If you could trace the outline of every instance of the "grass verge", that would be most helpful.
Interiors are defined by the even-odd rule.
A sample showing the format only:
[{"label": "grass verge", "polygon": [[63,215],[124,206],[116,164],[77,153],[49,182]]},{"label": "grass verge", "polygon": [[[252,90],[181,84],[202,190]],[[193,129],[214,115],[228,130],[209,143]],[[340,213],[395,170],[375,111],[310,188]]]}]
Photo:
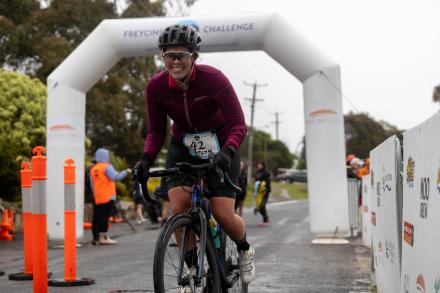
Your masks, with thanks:
[{"label": "grass verge", "polygon": [[[293,183],[271,182],[272,191],[271,194],[271,200],[275,201],[279,201],[291,199],[296,200],[307,199],[308,195],[307,184],[305,183],[296,183],[298,182]],[[253,188],[254,184],[252,183],[248,185],[247,191],[247,195],[245,199],[244,206],[249,207],[253,206]]]}]

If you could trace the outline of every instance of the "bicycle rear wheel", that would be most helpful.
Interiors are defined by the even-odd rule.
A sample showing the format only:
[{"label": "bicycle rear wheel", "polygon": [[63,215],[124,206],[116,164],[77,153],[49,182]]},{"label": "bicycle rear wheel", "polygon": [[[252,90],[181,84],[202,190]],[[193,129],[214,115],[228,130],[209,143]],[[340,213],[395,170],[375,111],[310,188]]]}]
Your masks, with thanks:
[{"label": "bicycle rear wheel", "polygon": [[[194,283],[193,279],[194,272],[184,263],[183,270],[182,281],[179,285],[178,276],[179,270],[179,265],[181,254],[177,243],[181,243],[176,240],[175,230],[186,227],[187,230],[195,233],[197,240],[200,235],[200,226],[191,215],[179,214],[167,221],[162,230],[157,240],[154,257],[153,278],[154,276],[154,288],[156,293],[179,292],[185,286],[193,288]],[[215,249],[209,238],[206,243],[203,278],[201,284],[203,285],[192,292],[210,292],[219,293],[221,288],[220,281],[220,274]],[[199,241],[196,241],[197,257],[200,251]]]},{"label": "bicycle rear wheel", "polygon": [[227,284],[223,288],[223,293],[248,293],[248,285],[243,283],[240,277],[239,268],[239,256],[237,248],[235,243],[223,232],[222,241],[224,248],[225,264],[224,269],[225,267],[225,273]]}]

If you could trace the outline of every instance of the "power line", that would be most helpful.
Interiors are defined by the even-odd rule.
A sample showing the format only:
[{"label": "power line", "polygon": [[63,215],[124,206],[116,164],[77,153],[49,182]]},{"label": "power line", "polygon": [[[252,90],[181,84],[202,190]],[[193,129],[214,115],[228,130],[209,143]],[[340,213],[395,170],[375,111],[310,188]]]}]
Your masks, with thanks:
[{"label": "power line", "polygon": [[352,107],[356,112],[359,112],[358,108],[346,97],[340,88],[331,81],[325,73],[326,72],[320,71],[320,75],[321,73],[327,80],[341,95]]}]

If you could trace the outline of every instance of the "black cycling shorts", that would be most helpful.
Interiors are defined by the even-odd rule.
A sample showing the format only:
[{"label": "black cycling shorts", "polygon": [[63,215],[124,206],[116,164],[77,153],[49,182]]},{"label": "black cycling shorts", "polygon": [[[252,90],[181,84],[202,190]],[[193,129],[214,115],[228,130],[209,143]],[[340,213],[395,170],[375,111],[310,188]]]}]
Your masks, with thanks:
[{"label": "black cycling shorts", "polygon": [[[207,162],[190,154],[188,149],[184,144],[173,137],[171,137],[166,160],[166,168],[170,168],[175,167],[177,162],[187,162],[193,164],[201,164]],[[235,192],[232,188],[228,186],[226,182],[221,183],[214,169],[206,171],[206,180],[208,187],[209,195],[205,194],[208,197],[222,197],[235,198]],[[196,180],[185,175],[178,175],[167,178],[167,184],[168,190],[175,187],[182,186],[191,186],[195,184]],[[233,183],[237,183],[240,170],[240,156],[238,151],[232,160],[229,173],[228,172],[230,178]]]}]

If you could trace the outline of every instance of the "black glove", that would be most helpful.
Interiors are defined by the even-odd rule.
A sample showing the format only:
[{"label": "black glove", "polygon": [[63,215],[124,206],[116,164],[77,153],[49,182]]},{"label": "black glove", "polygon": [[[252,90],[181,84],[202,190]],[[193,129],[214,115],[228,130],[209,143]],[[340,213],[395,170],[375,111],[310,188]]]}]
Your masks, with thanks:
[{"label": "black glove", "polygon": [[133,174],[137,179],[140,182],[145,182],[148,180],[149,174],[149,170],[152,165],[152,160],[148,154],[144,153],[143,154],[140,159],[135,165],[133,170]]},{"label": "black glove", "polygon": [[232,160],[235,156],[236,152],[235,148],[231,146],[225,146],[227,147],[222,147],[222,148],[215,156],[213,163],[214,166],[218,166],[219,167],[224,171],[229,172],[230,167]]}]

